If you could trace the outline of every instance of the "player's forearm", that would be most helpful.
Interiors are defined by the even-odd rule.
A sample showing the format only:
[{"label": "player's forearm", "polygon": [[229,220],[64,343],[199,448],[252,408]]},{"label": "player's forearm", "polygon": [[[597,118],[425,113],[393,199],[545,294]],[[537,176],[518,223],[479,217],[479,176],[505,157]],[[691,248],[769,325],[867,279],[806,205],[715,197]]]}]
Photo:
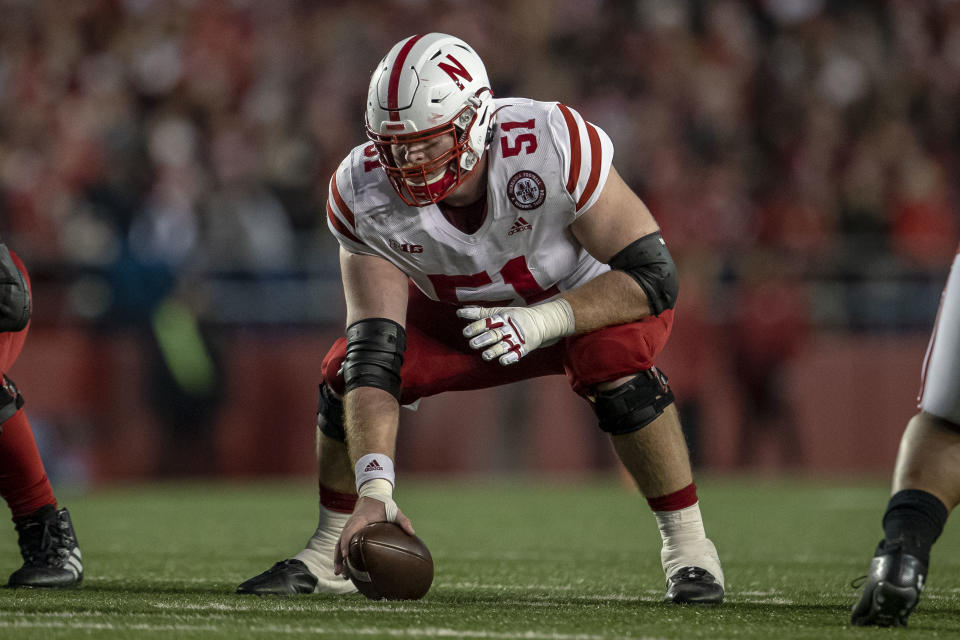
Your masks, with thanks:
[{"label": "player's forearm", "polygon": [[390,393],[374,387],[358,387],[349,392],[344,396],[345,425],[348,450],[354,469],[357,490],[362,503],[364,499],[377,499],[384,504],[384,517],[391,522],[396,521],[398,509],[392,495],[396,480],[393,462],[399,413],[399,403]]},{"label": "player's forearm", "polygon": [[374,453],[385,454],[392,459],[394,455],[399,415],[399,403],[390,393],[375,387],[359,387],[348,392],[344,397],[345,426],[348,449],[351,461],[354,465],[364,455]]},{"label": "player's forearm", "polygon": [[548,345],[563,337],[595,330],[608,326],[632,322],[650,316],[651,306],[644,289],[628,274],[615,270],[604,274],[581,286],[566,292],[556,299],[527,307],[490,307],[468,306],[457,310],[458,317],[473,321],[462,330],[471,348],[481,350],[484,361],[498,359],[503,366],[514,364],[522,357],[543,345]]},{"label": "player's forearm", "polygon": [[650,305],[644,290],[627,274],[618,270],[612,270],[580,286],[565,292],[561,296],[571,305],[575,320],[576,333],[585,333],[609,326],[637,321],[650,316]]}]

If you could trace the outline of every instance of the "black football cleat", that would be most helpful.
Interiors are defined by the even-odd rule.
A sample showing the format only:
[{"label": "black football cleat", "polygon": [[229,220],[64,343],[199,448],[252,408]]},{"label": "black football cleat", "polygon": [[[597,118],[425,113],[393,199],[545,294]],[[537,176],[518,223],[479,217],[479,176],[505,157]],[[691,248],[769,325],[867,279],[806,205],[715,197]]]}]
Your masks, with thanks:
[{"label": "black football cleat", "polygon": [[83,576],[82,557],[69,513],[66,508],[58,510],[52,505],[47,505],[15,523],[21,554],[24,560],[23,566],[11,575],[7,587],[34,588],[70,588],[80,586]]},{"label": "black football cleat", "polygon": [[678,604],[701,604],[718,605],[723,602],[724,594],[724,588],[709,571],[699,567],[687,566],[679,569],[667,579],[667,588],[664,598],[664,602]]},{"label": "black football cleat", "polygon": [[908,617],[917,604],[925,583],[927,570],[921,561],[914,556],[903,552],[898,546],[894,546],[872,559],[862,595],[859,601],[852,610],[851,624],[855,626],[870,626],[889,627],[906,626]]},{"label": "black football cleat", "polygon": [[282,595],[313,594],[319,580],[308,569],[302,561],[295,559],[288,559],[277,563],[266,571],[242,583],[237,589],[237,594],[266,595]]}]

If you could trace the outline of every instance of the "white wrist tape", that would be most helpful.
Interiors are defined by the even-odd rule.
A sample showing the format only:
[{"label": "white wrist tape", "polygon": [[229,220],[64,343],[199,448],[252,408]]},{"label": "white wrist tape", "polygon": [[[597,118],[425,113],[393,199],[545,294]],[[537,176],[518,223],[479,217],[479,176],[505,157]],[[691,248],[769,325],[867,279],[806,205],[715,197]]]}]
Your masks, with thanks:
[{"label": "white wrist tape", "polygon": [[536,312],[540,320],[543,342],[545,342],[574,334],[576,330],[575,317],[571,306],[567,300],[562,298],[558,298],[552,301],[528,307],[528,310]]},{"label": "white wrist tape", "polygon": [[395,485],[395,477],[394,464],[391,458],[383,454],[374,453],[365,455],[360,458],[355,465],[355,474],[356,486],[359,494],[361,486],[365,483],[376,478],[382,478],[387,480],[391,485]]},{"label": "white wrist tape", "polygon": [[386,518],[388,522],[395,522],[399,509],[392,497],[393,486],[390,482],[383,478],[376,478],[366,481],[359,490],[358,496],[371,498],[384,502]]}]

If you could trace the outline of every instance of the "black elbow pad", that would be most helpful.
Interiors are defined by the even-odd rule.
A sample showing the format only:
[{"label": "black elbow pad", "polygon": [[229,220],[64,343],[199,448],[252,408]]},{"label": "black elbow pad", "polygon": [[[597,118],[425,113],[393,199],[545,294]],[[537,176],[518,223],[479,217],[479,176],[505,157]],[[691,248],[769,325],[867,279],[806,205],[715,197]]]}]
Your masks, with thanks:
[{"label": "black elbow pad", "polygon": [[678,276],[676,266],[659,231],[639,238],[617,253],[608,263],[611,268],[625,272],[635,279],[647,295],[652,316],[658,316],[666,309],[672,309],[675,305],[678,292]]},{"label": "black elbow pad", "polygon": [[31,300],[29,288],[24,277],[15,265],[6,244],[0,243],[0,332],[16,332],[25,328],[30,318],[31,310]]}]

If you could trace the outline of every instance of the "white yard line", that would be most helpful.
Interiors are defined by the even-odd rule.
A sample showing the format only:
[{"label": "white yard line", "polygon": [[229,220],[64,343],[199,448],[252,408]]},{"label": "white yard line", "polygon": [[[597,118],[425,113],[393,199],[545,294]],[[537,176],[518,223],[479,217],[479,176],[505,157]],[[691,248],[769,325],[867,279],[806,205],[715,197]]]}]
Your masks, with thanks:
[{"label": "white yard line", "polygon": [[376,612],[399,612],[422,611],[426,603],[419,605],[404,603],[382,603],[359,601],[354,603],[346,602],[342,603],[313,600],[310,604],[277,600],[267,601],[260,600],[247,604],[231,604],[216,602],[205,603],[189,602],[185,603],[155,602],[148,605],[158,610],[186,610],[209,611],[248,612],[277,610],[306,612],[327,611]]},{"label": "white yard line", "polygon": [[[389,628],[333,628],[310,626],[264,625],[244,627],[244,634],[260,633],[277,634],[310,634],[340,637],[359,636],[386,636],[404,638],[426,637],[435,638],[468,638],[506,640],[514,639],[523,640],[665,640],[664,638],[647,636],[616,636],[585,634],[571,634],[530,631],[506,632],[475,631],[467,629],[433,628],[429,627],[403,629]],[[234,629],[209,625],[191,624],[103,623],[72,621],[30,621],[26,620],[0,621],[0,628],[19,629],[63,629],[105,631],[168,632],[206,632],[235,633]]]}]

